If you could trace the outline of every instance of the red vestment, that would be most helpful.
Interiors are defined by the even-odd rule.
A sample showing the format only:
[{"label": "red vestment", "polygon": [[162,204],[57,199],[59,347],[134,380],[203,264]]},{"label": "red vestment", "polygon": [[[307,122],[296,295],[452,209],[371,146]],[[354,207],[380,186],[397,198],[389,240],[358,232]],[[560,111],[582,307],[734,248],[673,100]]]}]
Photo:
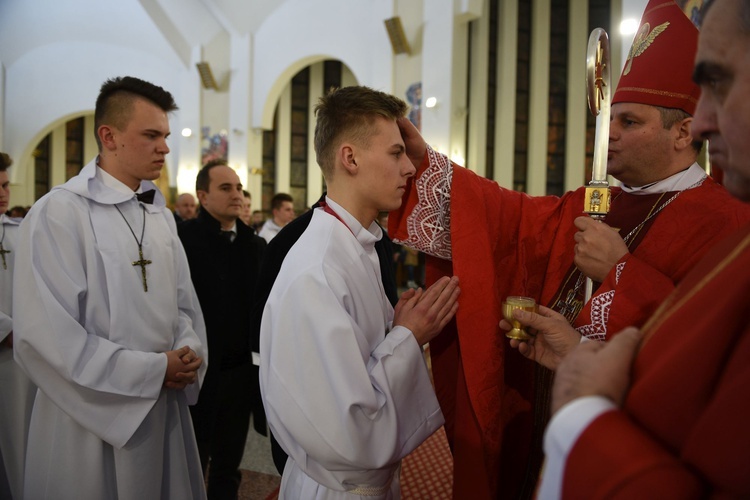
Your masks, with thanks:
[{"label": "red vestment", "polygon": [[[389,216],[389,233],[396,240],[442,259],[428,258],[428,280],[440,274],[454,274],[460,278],[460,305],[455,320],[430,345],[436,390],[446,421],[446,429],[454,456],[454,498],[515,498],[531,495],[539,473],[537,464],[529,462],[533,430],[540,439],[547,415],[534,415],[534,398],[546,401],[546,394],[535,394],[534,381],[543,371],[510,347],[498,324],[501,318],[501,302],[509,295],[529,296],[546,305],[554,300],[574,261],[574,219],[582,214],[584,189],[557,196],[534,197],[507,189],[464,168],[451,164],[445,157],[430,150],[406,191],[402,208]],[[699,187],[682,192],[652,220],[650,229],[637,247],[614,268],[573,323],[581,331],[603,337],[628,325],[640,326],[717,239],[750,222],[750,207],[736,200],[708,177]],[[618,199],[614,199],[612,211],[617,209]],[[621,192],[613,188],[613,199]]]},{"label": "red vestment", "polygon": [[750,293],[750,226],[746,226],[710,251],[665,302],[645,328],[642,347],[634,363],[631,386],[622,410],[604,413],[587,427],[576,442],[566,462],[563,489],[565,498],[750,498],[750,349],[750,321],[747,310]]}]

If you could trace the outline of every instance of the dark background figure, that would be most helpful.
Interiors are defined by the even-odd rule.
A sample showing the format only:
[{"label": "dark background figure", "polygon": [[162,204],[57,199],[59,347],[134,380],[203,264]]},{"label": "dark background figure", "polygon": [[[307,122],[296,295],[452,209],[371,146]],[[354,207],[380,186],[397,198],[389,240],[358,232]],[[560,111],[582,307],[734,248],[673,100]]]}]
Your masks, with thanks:
[{"label": "dark background figure", "polygon": [[252,213],[252,226],[255,230],[257,234],[263,226],[265,222],[265,218],[261,210],[254,210]]},{"label": "dark background figure", "polygon": [[195,198],[191,193],[182,193],[177,198],[174,208],[175,221],[179,223],[185,220],[189,220],[195,218],[197,213],[197,206]]},{"label": "dark background figure", "polygon": [[286,193],[276,193],[271,200],[271,218],[266,221],[258,232],[258,235],[262,237],[269,243],[277,234],[280,230],[295,218],[295,214],[293,200],[292,196]]},{"label": "dark background figure", "polygon": [[13,206],[8,212],[8,216],[12,218],[24,218],[26,215],[28,211],[25,207],[21,206]]},{"label": "dark background figure", "polygon": [[252,217],[252,196],[247,190],[243,190],[243,205],[241,213],[239,219],[247,226],[255,231],[253,224]]},{"label": "dark background figure", "polygon": [[255,416],[255,429],[266,435],[266,425],[258,386],[258,369],[252,364],[249,347],[250,331],[250,303],[266,243],[239,219],[243,201],[242,186],[238,175],[221,160],[206,165],[197,175],[196,188],[201,206],[197,218],[179,224],[179,235],[185,248],[193,281],[205,319],[209,348],[210,364],[197,404],[190,408],[204,474],[208,471],[208,499],[236,499],[241,479],[240,465],[244,451],[251,413]]},{"label": "dark background figure", "polygon": [[[325,192],[315,204],[312,208],[289,223],[269,242],[263,258],[260,274],[258,278],[251,316],[252,333],[251,338],[251,347],[253,352],[258,353],[260,341],[260,328],[264,308],[278,273],[287,254],[309,225],[314,209],[320,206],[325,200]],[[385,293],[394,307],[398,301],[398,295],[393,264],[393,249],[392,242],[384,230],[383,238],[375,244],[380,264],[381,276]],[[282,474],[288,457],[271,433],[270,434],[273,461],[280,475]],[[254,390],[260,391],[259,386]],[[263,420],[265,426],[265,416]]]}]

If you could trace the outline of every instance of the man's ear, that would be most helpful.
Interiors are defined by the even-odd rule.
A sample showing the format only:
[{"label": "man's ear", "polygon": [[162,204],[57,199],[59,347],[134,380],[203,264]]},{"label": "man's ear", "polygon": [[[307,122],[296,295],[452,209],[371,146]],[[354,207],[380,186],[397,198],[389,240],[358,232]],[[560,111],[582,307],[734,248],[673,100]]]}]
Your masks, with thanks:
[{"label": "man's ear", "polygon": [[115,134],[115,130],[112,126],[108,125],[102,125],[98,128],[97,133],[103,148],[110,150],[116,149]]},{"label": "man's ear", "polygon": [[352,145],[348,144],[343,144],[339,149],[339,154],[341,161],[342,165],[351,175],[355,175],[358,171],[358,166],[356,162],[355,155],[355,149]]},{"label": "man's ear", "polygon": [[677,123],[675,125],[677,133],[675,144],[676,144],[676,149],[681,150],[692,146],[695,139],[692,136],[691,132],[693,117],[688,117]]},{"label": "man's ear", "polygon": [[201,206],[203,206],[206,198],[207,196],[207,192],[202,190],[197,190],[196,193],[199,202]]}]

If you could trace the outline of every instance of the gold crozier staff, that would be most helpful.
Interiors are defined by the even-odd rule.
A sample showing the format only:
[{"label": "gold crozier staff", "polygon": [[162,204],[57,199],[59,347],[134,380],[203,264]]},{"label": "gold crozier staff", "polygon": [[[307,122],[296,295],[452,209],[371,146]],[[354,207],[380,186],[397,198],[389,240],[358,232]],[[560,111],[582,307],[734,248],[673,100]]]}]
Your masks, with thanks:
[{"label": "gold crozier staff", "polygon": [[[610,209],[610,192],[607,177],[607,163],[609,136],[611,92],[610,79],[610,51],[608,35],[604,29],[596,28],[591,32],[588,43],[586,66],[587,97],[590,111],[596,118],[596,126],[593,159],[592,178],[586,189],[584,205],[584,211],[592,217],[598,220],[603,220]],[[587,277],[585,291],[584,304],[590,300],[593,292],[593,280]]]}]

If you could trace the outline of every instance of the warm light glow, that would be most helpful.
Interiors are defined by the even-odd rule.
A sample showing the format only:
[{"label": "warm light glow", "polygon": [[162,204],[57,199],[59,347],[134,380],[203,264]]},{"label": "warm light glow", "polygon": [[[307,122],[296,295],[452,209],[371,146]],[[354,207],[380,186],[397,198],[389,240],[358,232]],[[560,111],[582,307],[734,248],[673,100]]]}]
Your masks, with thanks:
[{"label": "warm light glow", "polygon": [[636,33],[638,29],[639,25],[638,20],[630,18],[632,19],[627,19],[623,20],[620,24],[620,35],[632,35]]},{"label": "warm light glow", "polygon": [[181,132],[182,136],[185,137],[190,137],[192,134],[192,130],[189,128],[183,128]]},{"label": "warm light glow", "polygon": [[236,163],[238,164],[231,164],[230,166],[237,174],[240,179],[240,181],[245,189],[247,189],[248,177],[248,171],[246,166],[242,164]]},{"label": "warm light glow", "polygon": [[176,179],[177,187],[177,194],[188,193],[195,193],[195,183],[198,170],[197,166],[193,164],[187,164],[185,165],[180,165],[178,170]]},{"label": "warm light glow", "polygon": [[425,107],[428,108],[432,108],[436,106],[437,102],[437,98],[435,97],[430,97],[425,100]]},{"label": "warm light glow", "polygon": [[465,159],[460,153],[456,152],[454,152],[454,153],[451,157],[451,161],[454,163],[462,166],[465,165]]}]

